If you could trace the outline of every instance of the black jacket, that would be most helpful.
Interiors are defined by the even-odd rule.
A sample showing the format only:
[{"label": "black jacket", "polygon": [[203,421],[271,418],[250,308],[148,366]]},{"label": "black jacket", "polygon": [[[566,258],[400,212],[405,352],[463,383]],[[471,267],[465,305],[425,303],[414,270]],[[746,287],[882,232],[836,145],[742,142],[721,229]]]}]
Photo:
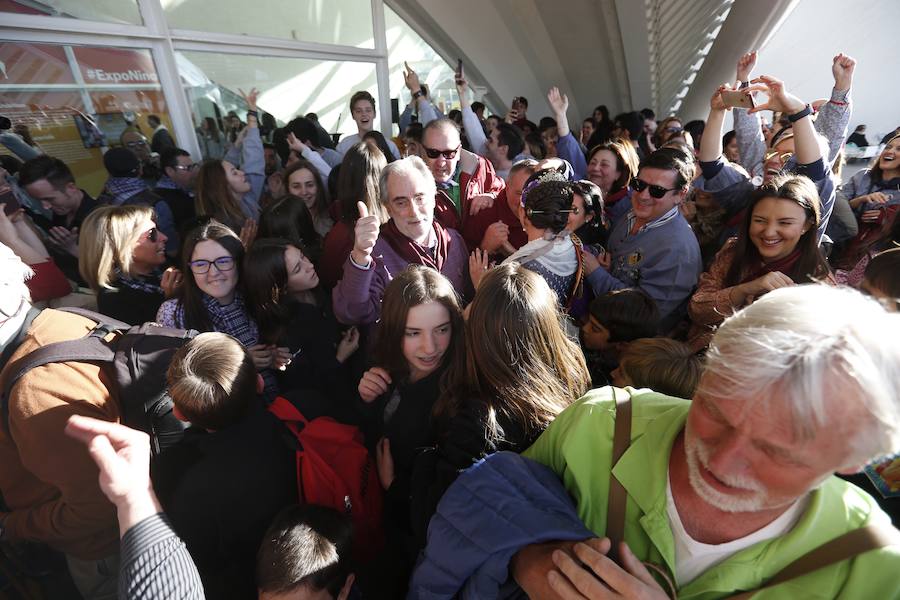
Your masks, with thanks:
[{"label": "black jacket", "polygon": [[155,322],[158,310],[165,298],[162,292],[157,293],[135,289],[120,284],[118,288],[109,290],[103,289],[97,294],[98,309],[100,313],[132,325],[138,325],[148,322]]},{"label": "black jacket", "polygon": [[257,405],[241,423],[216,432],[207,432],[194,427],[188,429],[182,442],[158,456],[152,470],[154,488],[176,532],[186,544],[203,580],[207,598],[243,600],[256,597],[255,574],[256,555],[265,532],[275,515],[285,507],[298,502],[295,452],[284,439],[287,431],[277,418]]}]

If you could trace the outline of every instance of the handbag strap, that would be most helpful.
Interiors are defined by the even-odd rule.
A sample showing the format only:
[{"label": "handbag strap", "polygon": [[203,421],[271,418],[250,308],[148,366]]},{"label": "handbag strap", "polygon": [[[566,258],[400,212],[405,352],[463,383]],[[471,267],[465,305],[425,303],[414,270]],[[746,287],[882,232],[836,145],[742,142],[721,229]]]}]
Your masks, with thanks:
[{"label": "handbag strap", "polygon": [[755,590],[746,591],[730,597],[729,600],[745,600],[762,590],[854,557],[860,554],[887,546],[900,544],[900,532],[889,525],[871,524],[846,533],[820,545],[791,563],[777,573],[764,584]]},{"label": "handbag strap", "polygon": [[607,513],[607,527],[606,536],[611,540],[610,558],[619,563],[619,548],[620,542],[624,541],[624,534],[627,493],[624,487],[612,473],[612,469],[618,462],[631,443],[632,408],[631,397],[628,393],[621,397],[617,396],[615,387],[611,387],[616,413],[613,442]]}]

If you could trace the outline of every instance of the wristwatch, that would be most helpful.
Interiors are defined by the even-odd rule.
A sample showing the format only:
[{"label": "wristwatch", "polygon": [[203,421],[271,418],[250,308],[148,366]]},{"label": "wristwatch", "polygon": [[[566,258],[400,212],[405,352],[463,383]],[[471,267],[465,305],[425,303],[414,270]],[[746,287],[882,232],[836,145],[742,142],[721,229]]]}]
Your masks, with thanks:
[{"label": "wristwatch", "polygon": [[420,87],[417,91],[412,94],[412,98],[415,100],[424,95],[424,90]]},{"label": "wristwatch", "polygon": [[792,114],[787,117],[790,122],[793,123],[805,117],[809,116],[813,112],[810,104],[807,104],[802,110],[796,113]]}]

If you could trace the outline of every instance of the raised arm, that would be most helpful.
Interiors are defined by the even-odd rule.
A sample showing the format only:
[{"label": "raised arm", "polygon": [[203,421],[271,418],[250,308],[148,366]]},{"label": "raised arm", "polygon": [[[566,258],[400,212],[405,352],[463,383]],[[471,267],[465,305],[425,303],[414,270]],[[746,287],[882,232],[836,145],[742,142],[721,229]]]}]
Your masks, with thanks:
[{"label": "raised arm", "polygon": [[577,141],[571,133],[567,119],[567,111],[569,104],[567,96],[559,92],[558,88],[554,87],[549,90],[547,98],[549,103],[553,109],[557,127],[559,140],[557,144],[557,151],[559,158],[566,160],[571,164],[578,179],[585,179],[587,166],[585,157]]},{"label": "raised arm", "polygon": [[467,81],[464,76],[459,76],[455,81],[460,103],[463,123],[465,132],[469,140],[473,152],[483,156],[487,156],[487,139],[480,121],[477,116],[471,108],[471,103],[469,97],[469,90]]},{"label": "raised arm", "polygon": [[248,105],[247,125],[242,144],[242,154],[241,167],[251,185],[251,190],[243,197],[242,202],[245,214],[250,218],[257,219],[259,212],[259,200],[265,184],[265,159],[263,145],[259,132],[257,114],[256,116],[258,92],[254,87],[248,94],[239,89]]},{"label": "raised arm", "polygon": [[405,84],[407,88],[413,96],[413,102],[416,106],[418,114],[419,122],[425,127],[429,122],[438,118],[437,110],[432,105],[425,94],[417,74],[405,61],[405,69],[403,73]]},{"label": "raised arm", "polygon": [[832,67],[832,72],[834,79],[834,86],[829,101],[821,106],[815,124],[815,130],[828,140],[829,150],[826,160],[829,164],[833,162],[847,137],[848,127],[852,111],[850,92],[856,60],[842,53],[833,58]]},{"label": "raised arm", "polygon": [[[751,176],[761,174],[766,147],[766,143],[761,128],[761,122],[758,115],[750,113],[743,109],[733,108],[734,127],[739,148],[740,163]],[[742,55],[737,64],[736,77],[739,87],[748,84],[752,70],[756,63],[758,52],[754,51]]]},{"label": "raised arm", "polygon": [[717,161],[723,152],[722,139],[722,133],[726,110],[721,95],[722,91],[731,89],[730,85],[724,84],[715,91],[710,101],[710,110],[705,129],[706,134],[701,137],[699,156],[700,163]]},{"label": "raised arm", "polygon": [[[786,91],[783,81],[770,76],[760,76],[752,81],[751,85],[746,92],[761,91],[768,95],[768,101],[749,110],[750,114],[765,110],[778,111],[790,117],[797,115],[804,111],[808,105],[803,101]],[[798,165],[809,165],[824,158],[816,138],[816,133],[810,115],[806,114],[800,118],[793,117],[793,129],[795,148],[795,158]]]}]

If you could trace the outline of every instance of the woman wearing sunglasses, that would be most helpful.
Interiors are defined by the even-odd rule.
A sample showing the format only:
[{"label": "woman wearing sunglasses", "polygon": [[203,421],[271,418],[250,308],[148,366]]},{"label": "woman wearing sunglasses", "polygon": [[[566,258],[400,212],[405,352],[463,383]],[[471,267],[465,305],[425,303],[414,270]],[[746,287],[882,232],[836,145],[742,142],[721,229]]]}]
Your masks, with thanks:
[{"label": "woman wearing sunglasses", "polygon": [[162,303],[156,316],[156,321],[165,326],[197,330],[201,332],[215,331],[229,334],[239,340],[249,352],[259,370],[275,366],[277,356],[274,345],[267,346],[259,344],[258,326],[247,311],[243,295],[239,289],[240,271],[239,267],[244,256],[244,247],[235,232],[213,219],[191,231],[186,237],[182,252],[184,280],[175,297]]},{"label": "woman wearing sunglasses", "polygon": [[103,314],[132,325],[154,321],[158,309],[165,299],[172,296],[181,282],[181,275],[176,269],[161,270],[166,261],[165,245],[168,238],[157,229],[153,209],[142,205],[106,206],[95,209],[83,222],[79,238],[79,272],[92,290],[97,294],[98,310]]}]

